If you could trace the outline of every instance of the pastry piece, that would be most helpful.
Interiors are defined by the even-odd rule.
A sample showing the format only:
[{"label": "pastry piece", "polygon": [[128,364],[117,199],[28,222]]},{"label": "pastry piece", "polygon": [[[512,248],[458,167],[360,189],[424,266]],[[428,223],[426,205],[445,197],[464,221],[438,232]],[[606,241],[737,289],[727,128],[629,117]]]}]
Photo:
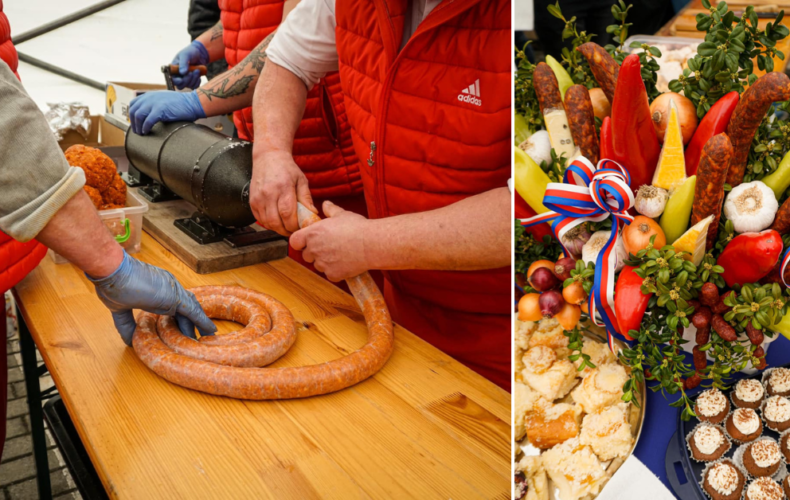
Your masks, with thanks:
[{"label": "pastry piece", "polygon": [[780,466],[782,457],[778,443],[772,439],[768,438],[763,438],[748,445],[743,456],[743,464],[746,469],[752,476],[757,477],[771,476],[776,473]]},{"label": "pastry piece", "polygon": [[582,445],[577,438],[573,438],[545,452],[542,456],[544,466],[550,478],[559,490],[559,500],[577,500],[592,495],[597,495],[608,476],[601,463],[589,446]]},{"label": "pastry piece", "polygon": [[588,414],[583,418],[580,439],[581,444],[590,446],[601,461],[607,461],[617,457],[626,458],[633,444],[633,437],[631,431],[631,427],[628,417],[629,404],[622,402],[613,406]]},{"label": "pastry piece", "polygon": [[709,462],[717,460],[723,456],[729,449],[731,445],[728,439],[721,428],[705,422],[696,425],[688,442],[692,458],[700,461]]},{"label": "pastry piece", "polygon": [[519,382],[515,382],[513,389],[513,395],[514,415],[515,419],[514,426],[516,440],[521,440],[524,436],[525,432],[524,421],[525,414],[532,410],[536,401],[540,398],[539,394],[528,386]]},{"label": "pastry piece", "polygon": [[[516,465],[516,498],[521,498],[525,500],[549,500],[548,482],[545,470],[540,456],[526,456],[519,461]],[[521,497],[518,493],[522,493]]]},{"label": "pastry piece", "polygon": [[582,410],[580,406],[566,403],[554,404],[541,398],[534,403],[533,410],[524,415],[524,427],[528,441],[538,449],[547,449],[572,438],[578,437]]},{"label": "pastry piece", "polygon": [[712,500],[739,500],[743,491],[745,480],[744,474],[728,459],[727,459],[712,465],[705,471],[703,481],[703,488]]},{"label": "pastry piece", "polygon": [[736,383],[733,391],[731,397],[734,406],[741,408],[748,408],[755,409],[759,408],[765,395],[765,391],[763,386],[758,380],[750,379],[741,379]]},{"label": "pastry piece", "polygon": [[726,417],[730,410],[730,406],[729,402],[723,393],[718,388],[711,388],[699,394],[696,400],[694,409],[695,413],[700,421],[706,421],[715,424],[721,423]]},{"label": "pastry piece", "polygon": [[751,442],[758,438],[762,433],[763,428],[760,419],[754,410],[746,408],[739,408],[732,412],[727,419],[725,426],[727,431],[732,439],[741,443]]},{"label": "pastry piece", "polygon": [[745,500],[783,500],[784,498],[783,488],[775,481],[768,477],[760,477],[751,482],[747,488],[744,497]]},{"label": "pastry piece", "polygon": [[592,413],[617,403],[621,400],[623,393],[623,386],[628,379],[624,366],[616,363],[611,363],[598,366],[590,371],[583,379],[581,383],[572,393],[573,400],[582,406],[585,412]]},{"label": "pastry piece", "polygon": [[772,396],[765,400],[762,412],[767,426],[775,431],[782,432],[790,428],[790,400],[781,396]]},{"label": "pastry piece", "polygon": [[769,395],[787,396],[790,395],[790,369],[784,368],[774,368],[769,374],[766,381],[766,389]]},{"label": "pastry piece", "polygon": [[559,359],[555,351],[550,347],[539,345],[529,349],[522,358],[524,368],[521,373],[524,381],[537,392],[550,401],[563,397],[569,392],[576,382],[575,374],[576,370],[572,362],[566,359]]},{"label": "pastry piece", "polygon": [[560,357],[567,356],[568,352],[569,338],[564,335],[564,331],[557,319],[553,318],[540,320],[536,330],[529,339],[529,347],[544,346],[557,350]]},{"label": "pastry piece", "polygon": [[[590,361],[597,367],[604,364],[614,363],[617,360],[607,344],[588,339],[583,340],[582,353],[590,356]],[[588,374],[593,368],[587,367],[582,371],[578,371],[578,369],[581,365],[582,359],[581,357],[573,362],[577,369],[577,376],[582,378]]]}]

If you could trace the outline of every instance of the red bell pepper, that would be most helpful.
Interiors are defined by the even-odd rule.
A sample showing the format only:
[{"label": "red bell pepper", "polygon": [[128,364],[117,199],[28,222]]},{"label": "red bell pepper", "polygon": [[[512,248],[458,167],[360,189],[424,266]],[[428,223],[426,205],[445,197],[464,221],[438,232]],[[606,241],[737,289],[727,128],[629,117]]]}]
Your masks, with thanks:
[{"label": "red bell pepper", "polygon": [[771,272],[781,255],[783,248],[782,238],[777,231],[769,229],[758,233],[743,233],[731,240],[717,260],[717,264],[725,268],[722,277],[730,288],[736,283],[742,285],[757,282]]},{"label": "red bell pepper", "polygon": [[719,99],[709,110],[705,115],[699,124],[685,150],[685,160],[686,172],[688,176],[695,175],[697,170],[701,155],[702,150],[706,142],[712,137],[726,131],[731,116],[739,101],[740,94],[736,91],[732,91]]},{"label": "red bell pepper", "polygon": [[600,143],[599,147],[601,159],[613,159],[612,133],[611,126],[611,120],[609,116],[605,116],[603,120],[600,132]]},{"label": "red bell pepper", "polygon": [[631,188],[635,191],[642,185],[651,183],[660,153],[658,138],[653,125],[647,94],[641,74],[641,67],[638,54],[630,54],[622,63],[616,85],[611,114],[613,159],[629,170],[631,178]]},{"label": "red bell pepper", "polygon": [[641,291],[643,279],[634,272],[637,267],[625,266],[619,274],[615,287],[615,299],[614,309],[620,333],[625,336],[629,341],[633,339],[627,334],[631,330],[639,330],[643,318],[649,301],[653,294],[651,293],[646,294]]},{"label": "red bell pepper", "polygon": [[[515,217],[519,219],[526,219],[537,215],[536,213],[524,199],[517,192],[514,193],[515,201]],[[548,223],[542,223],[525,229],[529,233],[537,239],[542,240],[545,235],[554,236]]]}]

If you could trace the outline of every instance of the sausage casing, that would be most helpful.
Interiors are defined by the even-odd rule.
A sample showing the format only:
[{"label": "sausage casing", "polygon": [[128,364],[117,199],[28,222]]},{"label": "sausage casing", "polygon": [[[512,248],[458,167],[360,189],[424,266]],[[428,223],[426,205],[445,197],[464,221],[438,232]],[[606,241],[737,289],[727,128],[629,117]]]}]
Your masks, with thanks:
[{"label": "sausage casing", "polygon": [[588,89],[582,85],[573,85],[566,91],[564,104],[572,136],[575,144],[580,148],[581,154],[591,161],[594,166],[599,162],[599,143],[595,129],[595,117],[592,102],[590,98]]},{"label": "sausage casing", "polygon": [[592,42],[587,42],[576,48],[585,58],[588,62],[594,77],[596,81],[603,91],[610,104],[614,102],[615,89],[620,67],[618,64],[605,49],[596,43]]},{"label": "sausage casing", "polygon": [[722,133],[710,138],[703,148],[697,172],[697,177],[691,221],[692,226],[711,215],[715,216],[709,227],[706,249],[710,250],[714,245],[717,238],[719,222],[724,195],[723,189],[733,152],[731,142],[727,135]]},{"label": "sausage casing", "polygon": [[766,113],[773,102],[790,100],[790,79],[785,73],[771,72],[760,77],[742,96],[733,113],[727,128],[727,133],[731,140],[733,151],[733,156],[727,178],[727,183],[734,187],[742,183],[745,173],[750,147],[756,132]]}]

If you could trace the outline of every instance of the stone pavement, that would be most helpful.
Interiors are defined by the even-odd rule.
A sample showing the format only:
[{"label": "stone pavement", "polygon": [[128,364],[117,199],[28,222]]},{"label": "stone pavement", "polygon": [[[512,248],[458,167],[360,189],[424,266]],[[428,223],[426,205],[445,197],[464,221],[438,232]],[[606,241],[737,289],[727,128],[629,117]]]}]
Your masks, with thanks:
[{"label": "stone pavement", "polygon": [[[7,434],[0,469],[0,500],[34,500],[38,499],[28,408],[17,332],[13,332],[13,336],[0,341],[7,341],[8,381]],[[51,483],[54,498],[58,500],[82,499],[76,487],[61,455],[48,429],[46,429]],[[42,390],[54,385],[48,374],[40,379]],[[2,302],[0,302],[0,312],[2,312]],[[36,353],[40,363],[42,358]],[[0,319],[5,320],[4,313]]]}]

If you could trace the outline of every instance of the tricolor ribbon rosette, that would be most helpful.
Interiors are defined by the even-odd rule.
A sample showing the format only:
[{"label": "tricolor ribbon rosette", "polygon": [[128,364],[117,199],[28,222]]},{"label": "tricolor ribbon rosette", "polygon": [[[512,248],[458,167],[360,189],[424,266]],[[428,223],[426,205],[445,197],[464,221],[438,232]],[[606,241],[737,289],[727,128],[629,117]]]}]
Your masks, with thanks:
[{"label": "tricolor ribbon rosette", "polygon": [[[602,159],[596,167],[585,157],[579,156],[566,169],[562,183],[549,183],[542,202],[550,211],[520,221],[526,227],[550,222],[554,235],[563,246],[566,256],[572,255],[563,243],[563,236],[575,227],[585,222],[600,222],[612,216],[611,236],[596,258],[594,281],[588,300],[589,316],[595,324],[606,328],[610,347],[614,353],[613,335],[617,334],[617,321],[613,310],[615,277],[617,258],[616,246],[623,224],[630,224],[634,218],[626,212],[634,205],[634,196],[630,186],[630,177],[628,171],[614,160]],[[600,314],[603,323],[598,322],[596,313]],[[624,335],[627,340],[632,340],[629,336]]]}]

